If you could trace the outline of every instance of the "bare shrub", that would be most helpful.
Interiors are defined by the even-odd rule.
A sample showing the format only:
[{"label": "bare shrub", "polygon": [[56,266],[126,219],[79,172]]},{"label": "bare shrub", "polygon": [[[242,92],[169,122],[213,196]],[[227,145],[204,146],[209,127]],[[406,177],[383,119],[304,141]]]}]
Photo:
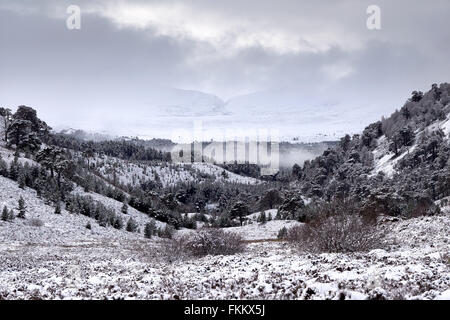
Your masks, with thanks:
[{"label": "bare shrub", "polygon": [[292,227],[288,229],[287,229],[285,238],[289,241],[300,245],[301,244],[310,241],[310,234],[308,229],[306,225],[296,225]]},{"label": "bare shrub", "polygon": [[34,218],[29,221],[29,224],[34,227],[40,227],[44,225],[43,221],[39,219],[35,218]]},{"label": "bare shrub", "polygon": [[287,239],[299,246],[303,250],[315,252],[352,252],[367,251],[384,246],[384,232],[379,229],[376,223],[368,220],[361,216],[354,205],[347,201],[341,201],[319,207],[318,211],[310,222],[306,224],[292,227],[288,231]]},{"label": "bare shrub", "polygon": [[225,232],[221,229],[207,228],[188,235],[175,236],[171,239],[165,239],[162,246],[163,256],[167,262],[173,262],[191,257],[201,257],[209,255],[231,255],[244,251],[245,245],[240,235],[230,232]]},{"label": "bare shrub", "polygon": [[440,213],[440,207],[435,205],[433,201],[429,198],[425,197],[420,197],[420,198],[410,201],[404,211],[403,215],[407,218],[415,218],[423,216],[430,216],[435,215]]}]

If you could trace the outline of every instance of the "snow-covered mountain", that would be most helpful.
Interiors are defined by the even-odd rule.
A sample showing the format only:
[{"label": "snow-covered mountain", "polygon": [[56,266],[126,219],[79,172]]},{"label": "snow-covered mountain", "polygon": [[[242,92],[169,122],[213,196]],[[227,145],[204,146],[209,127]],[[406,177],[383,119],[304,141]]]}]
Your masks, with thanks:
[{"label": "snow-covered mountain", "polygon": [[339,94],[325,92],[305,92],[302,88],[271,90],[262,91],[232,98],[225,101],[215,95],[198,91],[163,87],[140,85],[135,87],[132,92],[122,92],[121,88],[103,87],[100,83],[99,87],[78,89],[91,91],[89,100],[81,94],[68,100],[64,97],[73,94],[62,89],[55,93],[54,101],[65,101],[57,106],[48,105],[40,95],[29,98],[51,126],[60,129],[74,128],[90,131],[100,132],[113,136],[137,136],[148,139],[155,138],[175,139],[182,134],[175,135],[178,130],[185,130],[190,135],[194,134],[196,124],[201,123],[205,141],[212,140],[221,140],[227,131],[240,130],[263,130],[270,129],[278,131],[281,140],[287,141],[318,142],[335,140],[347,133],[357,133],[363,130],[365,124],[375,121],[383,115],[393,112],[392,101],[380,102],[383,97],[363,96],[352,91]]},{"label": "snow-covered mountain", "polygon": [[144,93],[146,97],[143,101],[146,108],[148,107],[148,111],[153,113],[154,112],[156,116],[173,116],[177,117],[190,116],[199,116],[222,115],[226,114],[223,101],[217,96],[205,93],[199,91],[170,88],[161,88],[157,90],[150,90]]},{"label": "snow-covered mountain", "polygon": [[349,95],[344,94],[329,94],[325,92],[304,92],[301,88],[291,89],[268,90],[235,97],[227,101],[225,107],[232,115],[237,123],[266,127],[279,130],[280,135],[282,140],[287,141],[318,142],[330,140],[338,140],[342,135],[359,133],[363,130],[366,124],[378,120],[381,116],[393,112],[391,104],[376,104],[368,98],[362,98],[353,94]]}]

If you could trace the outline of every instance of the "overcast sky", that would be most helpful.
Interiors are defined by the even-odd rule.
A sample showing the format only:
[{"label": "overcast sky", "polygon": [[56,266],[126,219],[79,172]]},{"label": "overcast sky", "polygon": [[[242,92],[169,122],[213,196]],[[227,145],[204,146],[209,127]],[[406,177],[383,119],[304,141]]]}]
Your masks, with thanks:
[{"label": "overcast sky", "polygon": [[[348,97],[363,103],[366,99],[379,106],[383,113],[400,106],[413,89],[427,90],[431,84],[450,81],[450,4],[448,0],[419,1],[399,0],[380,1],[343,0],[339,1],[261,0],[190,0],[138,1],[92,0],[88,1],[64,0],[0,0],[0,105],[12,107],[22,104],[33,106],[52,122],[77,125],[75,107],[101,115],[107,105],[116,106],[112,112],[118,113],[116,102],[134,95],[138,101],[144,92],[152,88],[169,87],[201,91],[216,95],[224,100],[257,92],[270,92],[277,90],[320,96],[330,100]],[[74,4],[81,8],[81,30],[66,29],[67,7]],[[381,8],[381,30],[367,30],[367,6],[375,4]],[[72,110],[71,119],[67,119],[67,109]]]}]

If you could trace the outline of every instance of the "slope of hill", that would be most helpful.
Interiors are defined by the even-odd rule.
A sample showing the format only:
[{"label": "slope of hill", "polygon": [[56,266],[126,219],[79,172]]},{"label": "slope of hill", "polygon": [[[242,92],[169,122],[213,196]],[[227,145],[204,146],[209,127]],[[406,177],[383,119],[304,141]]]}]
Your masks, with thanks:
[{"label": "slope of hill", "polygon": [[241,176],[209,163],[178,164],[170,163],[155,163],[150,165],[139,163],[135,163],[115,158],[103,156],[102,158],[95,158],[92,163],[101,174],[110,181],[116,180],[123,184],[137,186],[144,182],[149,180],[161,183],[163,188],[174,186],[180,183],[189,183],[193,181],[199,183],[209,177],[211,179],[218,182],[223,181],[246,184],[254,184],[261,183],[259,179]]},{"label": "slope of hill", "polygon": [[[69,194],[90,198],[92,202],[99,202],[120,216],[125,224],[131,218],[135,221],[139,230],[135,233],[131,233],[124,230],[118,230],[111,227],[100,227],[94,219],[80,214],[68,212],[62,205],[61,214],[55,214],[55,206],[47,199],[37,195],[37,191],[27,187],[20,188],[18,183],[0,175],[0,211],[5,207],[16,210],[18,205],[18,201],[21,197],[25,200],[27,208],[27,220],[15,219],[13,223],[0,221],[5,228],[1,236],[9,240],[19,237],[23,241],[33,242],[35,238],[42,243],[44,237],[46,241],[67,241],[83,239],[94,239],[116,237],[130,238],[134,239],[143,237],[143,231],[146,224],[153,220],[157,228],[164,228],[167,224],[151,219],[147,215],[129,206],[126,215],[121,212],[124,203],[97,193],[84,191],[79,185]],[[0,158],[10,166],[16,161],[14,151],[0,146]],[[39,163],[31,159],[25,158],[20,152],[16,162],[22,165],[40,167]],[[91,224],[91,231],[86,228],[87,224]]]},{"label": "slope of hill", "polygon": [[[19,188],[17,183],[9,179],[0,176],[0,203],[2,210],[5,205],[10,209],[16,209],[18,205],[18,201],[21,196],[25,199],[26,207],[26,219],[15,218],[12,222],[0,221],[0,238],[4,247],[8,248],[10,243],[28,243],[31,245],[35,243],[42,245],[47,244],[51,245],[53,244],[88,243],[92,241],[96,241],[108,239],[115,239],[119,241],[142,238],[143,236],[137,233],[131,233],[124,230],[117,230],[111,227],[101,227],[96,224],[94,219],[78,214],[72,214],[63,209],[61,214],[55,214],[55,208],[45,203],[42,199],[38,198],[35,191],[28,188],[24,189]],[[144,223],[150,219],[143,214],[131,209],[129,215],[123,215],[124,218],[132,217],[137,220],[142,230]],[[108,206],[118,209],[118,205],[111,199],[109,199],[95,194],[94,199],[103,202]],[[90,230],[85,227],[89,222],[92,226]],[[120,210],[116,211],[121,215]]]}]

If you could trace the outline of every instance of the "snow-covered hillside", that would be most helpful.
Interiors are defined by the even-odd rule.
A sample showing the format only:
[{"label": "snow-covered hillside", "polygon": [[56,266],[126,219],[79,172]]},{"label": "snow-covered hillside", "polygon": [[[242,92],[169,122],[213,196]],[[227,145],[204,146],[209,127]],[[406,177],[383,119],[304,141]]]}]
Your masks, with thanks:
[{"label": "snow-covered hillside", "polygon": [[[55,241],[59,243],[68,241],[72,241],[111,238],[109,237],[130,238],[141,238],[145,224],[151,220],[147,215],[129,206],[127,214],[122,214],[121,210],[123,203],[99,194],[91,192],[85,192],[81,187],[76,187],[72,194],[88,196],[109,208],[113,209],[117,214],[121,216],[124,222],[131,218],[137,223],[139,229],[139,233],[131,233],[124,230],[117,230],[111,227],[100,227],[94,219],[78,214],[71,214],[63,208],[61,215],[55,213],[55,208],[38,196],[35,190],[26,187],[23,189],[19,188],[18,183],[10,179],[0,176],[0,211],[6,206],[10,209],[16,209],[18,205],[18,200],[22,197],[25,201],[27,209],[27,220],[16,219],[12,222],[8,222],[0,221],[0,238],[5,241],[47,242],[51,242]],[[14,160],[14,151],[0,146],[0,157],[9,164]],[[23,152],[18,158],[18,162],[23,164],[38,165],[35,161],[23,157]],[[165,227],[165,223],[155,221],[156,227]],[[92,227],[91,231],[85,227],[89,223]]]},{"label": "snow-covered hillside", "polygon": [[[14,161],[14,151],[5,148],[3,142],[0,142],[0,158],[4,160],[5,162],[9,164]],[[19,156],[18,161],[23,164],[28,163],[29,165],[34,164],[36,164],[36,162],[30,159],[22,157],[20,157]]]},{"label": "snow-covered hillside", "polygon": [[381,172],[383,172],[388,178],[392,178],[395,172],[394,168],[397,163],[410,152],[414,150],[415,144],[407,150],[395,158],[395,154],[388,149],[389,143],[384,135],[378,141],[378,147],[373,151],[374,161],[374,168],[371,173],[371,177]]},{"label": "snow-covered hillside", "polygon": [[117,237],[118,233],[114,231],[105,238],[71,240],[67,243],[37,241],[36,236],[33,242],[4,238],[0,247],[0,297],[7,299],[164,299],[448,299],[450,290],[450,253],[448,239],[450,220],[448,216],[424,217],[393,223],[389,227],[393,229],[391,236],[393,245],[385,250],[378,249],[367,253],[343,254],[311,254],[299,252],[286,242],[257,242],[249,244],[245,252],[232,256],[212,256],[167,264],[159,240],[142,241],[132,235],[128,238]]},{"label": "snow-covered hillside", "polygon": [[[2,210],[5,205],[10,209],[17,209],[19,197],[25,198],[26,210],[26,219],[24,220],[17,218],[10,222],[0,221],[0,238],[3,246],[7,247],[11,244],[18,243],[41,244],[65,244],[81,242],[87,242],[95,240],[103,240],[112,238],[121,239],[138,239],[143,238],[142,234],[126,232],[125,230],[117,230],[111,227],[101,227],[96,223],[94,219],[78,214],[71,214],[63,209],[61,214],[55,214],[55,208],[46,204],[43,200],[38,198],[35,191],[28,188],[24,190],[19,188],[16,182],[0,176],[0,206]],[[109,207],[116,209],[116,213],[122,215],[125,220],[130,217],[136,219],[142,231],[144,224],[150,220],[146,215],[130,208],[128,215],[124,215],[120,211],[121,204],[111,199],[103,197],[99,195],[89,194],[96,200],[100,201]],[[91,231],[85,227],[89,223],[92,227]]]}]

